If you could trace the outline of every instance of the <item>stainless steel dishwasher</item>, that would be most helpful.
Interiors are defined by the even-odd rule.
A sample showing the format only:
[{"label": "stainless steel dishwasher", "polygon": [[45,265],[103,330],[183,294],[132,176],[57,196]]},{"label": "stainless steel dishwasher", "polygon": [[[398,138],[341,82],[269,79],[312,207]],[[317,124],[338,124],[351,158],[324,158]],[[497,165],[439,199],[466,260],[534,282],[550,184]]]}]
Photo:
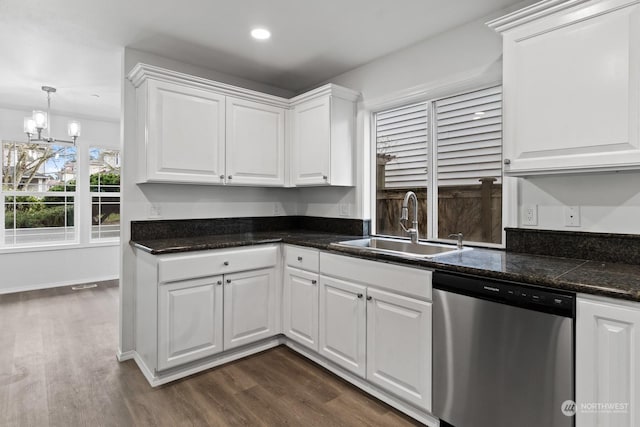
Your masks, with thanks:
[{"label": "stainless steel dishwasher", "polygon": [[561,409],[565,401],[574,399],[574,336],[575,296],[568,293],[557,292],[512,282],[493,280],[472,276],[435,272],[433,278],[434,293],[433,338],[433,414],[440,418],[443,426],[468,427],[565,427],[574,426],[574,417],[564,415]]}]

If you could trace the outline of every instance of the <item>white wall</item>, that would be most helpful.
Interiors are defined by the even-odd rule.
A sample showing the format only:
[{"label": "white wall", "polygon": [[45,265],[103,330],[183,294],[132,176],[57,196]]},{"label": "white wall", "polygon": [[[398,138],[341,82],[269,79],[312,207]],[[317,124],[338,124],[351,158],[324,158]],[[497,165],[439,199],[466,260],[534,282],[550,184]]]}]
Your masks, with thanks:
[{"label": "white wall", "polygon": [[[31,250],[19,248],[0,248],[0,294],[5,293],[104,280],[118,279],[119,275],[119,243],[95,244],[90,243],[88,233],[83,233],[76,244]],[[88,186],[88,172],[83,170],[82,165],[88,163],[88,146],[120,148],[120,124],[116,121],[85,118],[80,119],[82,127],[82,134],[77,143],[78,149],[79,170],[78,183],[85,179]],[[30,111],[7,108],[0,108],[0,140],[24,141],[26,137],[23,131],[23,117],[32,115]],[[88,197],[78,205],[78,230],[88,231],[90,227],[90,203]],[[67,121],[72,117],[52,114],[51,120],[54,137],[66,138]]]},{"label": "white wall", "polygon": [[[524,206],[537,205],[538,213],[538,223],[536,227],[526,226],[526,228],[599,232],[640,234],[640,173],[635,172],[619,173],[585,174],[526,178],[519,180],[518,223],[522,223],[522,210]],[[566,227],[565,222],[565,206],[580,206],[580,227]]]},{"label": "white wall", "polygon": [[351,189],[335,188],[320,188],[299,193],[299,210],[301,214],[334,217],[340,217],[339,206],[335,202],[348,204],[352,218],[370,218],[370,118],[372,112],[395,105],[429,99],[454,93],[501,80],[501,60],[502,48],[500,36],[484,24],[488,19],[504,14],[508,11],[501,11],[479,20],[471,22],[376,60],[331,79],[328,81],[362,92],[362,100],[358,107],[356,168],[357,186]]},{"label": "white wall", "polygon": [[133,310],[135,278],[135,253],[128,243],[130,239],[130,224],[132,220],[159,219],[149,215],[152,206],[159,209],[162,219],[176,219],[263,216],[274,216],[276,204],[280,215],[295,215],[297,211],[297,189],[202,186],[197,185],[135,184],[137,157],[137,143],[135,133],[135,89],[125,77],[138,62],[150,64],[181,72],[279,96],[291,97],[294,93],[281,89],[243,79],[215,71],[182,63],[155,55],[128,48],[124,50],[123,87],[123,182],[122,193],[123,201],[122,218],[123,230],[122,234],[121,303],[121,318],[120,351],[125,352],[134,348],[134,325]]}]

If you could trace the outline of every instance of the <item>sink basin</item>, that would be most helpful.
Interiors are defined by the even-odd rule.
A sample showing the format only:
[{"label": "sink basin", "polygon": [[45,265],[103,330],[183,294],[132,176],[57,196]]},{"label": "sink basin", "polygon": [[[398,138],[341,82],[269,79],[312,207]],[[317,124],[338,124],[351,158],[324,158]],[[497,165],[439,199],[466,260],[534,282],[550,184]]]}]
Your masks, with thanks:
[{"label": "sink basin", "polygon": [[413,243],[407,240],[373,237],[369,238],[345,241],[330,244],[334,246],[349,248],[360,248],[367,249],[373,252],[389,253],[422,258],[432,258],[437,256],[455,252],[469,250],[470,248],[459,249],[453,245],[421,242],[417,243]]}]

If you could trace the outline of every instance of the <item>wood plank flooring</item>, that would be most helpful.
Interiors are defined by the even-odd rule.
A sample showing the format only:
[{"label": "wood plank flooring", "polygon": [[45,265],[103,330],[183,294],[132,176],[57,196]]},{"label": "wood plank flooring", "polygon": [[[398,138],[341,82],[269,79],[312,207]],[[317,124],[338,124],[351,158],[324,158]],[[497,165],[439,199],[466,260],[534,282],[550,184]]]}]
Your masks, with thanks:
[{"label": "wood plank flooring", "polygon": [[320,367],[282,346],[157,388],[150,387],[133,361],[118,363],[116,359],[118,295],[117,282],[104,282],[94,289],[72,291],[69,287],[4,295],[0,295],[0,426],[299,426],[407,426],[419,424],[376,399],[369,396]]}]

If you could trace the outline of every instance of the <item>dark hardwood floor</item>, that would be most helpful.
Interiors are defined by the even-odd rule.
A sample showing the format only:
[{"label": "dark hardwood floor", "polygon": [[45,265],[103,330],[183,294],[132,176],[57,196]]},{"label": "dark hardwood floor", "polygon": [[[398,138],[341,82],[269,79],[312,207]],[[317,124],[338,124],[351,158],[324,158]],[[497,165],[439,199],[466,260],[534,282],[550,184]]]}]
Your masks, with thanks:
[{"label": "dark hardwood floor", "polygon": [[103,282],[96,288],[74,292],[69,287],[4,295],[0,295],[0,426],[306,426],[406,426],[418,424],[385,404],[367,395],[318,366],[283,346],[156,388],[150,387],[133,361],[118,363],[115,357],[117,337],[118,288],[116,282]]}]

